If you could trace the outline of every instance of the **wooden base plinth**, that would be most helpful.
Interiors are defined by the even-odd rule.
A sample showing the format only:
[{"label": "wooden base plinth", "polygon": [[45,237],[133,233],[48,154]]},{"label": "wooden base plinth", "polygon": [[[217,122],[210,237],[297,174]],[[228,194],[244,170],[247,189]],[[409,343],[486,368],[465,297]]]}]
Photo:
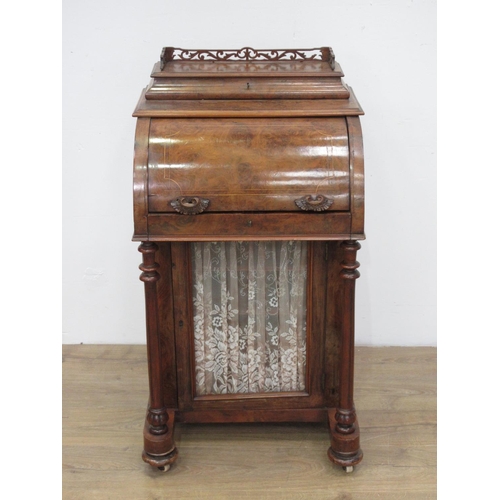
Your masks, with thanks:
[{"label": "wooden base plinth", "polygon": [[331,461],[336,464],[345,467],[353,466],[361,462],[363,455],[360,445],[359,428],[357,418],[353,425],[353,432],[346,434],[338,432],[336,428],[337,423],[334,416],[335,411],[329,410],[329,423],[331,439],[331,446],[328,450],[328,456]]},{"label": "wooden base plinth", "polygon": [[187,411],[180,411],[176,413],[176,422],[187,423],[272,423],[317,422],[326,422],[327,416],[326,408],[313,408],[311,409],[302,409],[292,410],[288,409],[276,410],[209,410]]},{"label": "wooden base plinth", "polygon": [[[330,432],[331,446],[328,450],[328,457],[332,462],[345,468],[353,466],[361,462],[363,455],[359,445],[359,426],[356,418],[350,433],[342,433],[337,430],[337,422],[335,418],[336,409],[318,409],[287,410],[279,412],[269,411],[204,411],[178,412],[177,420],[187,423],[269,422],[324,422],[327,413]],[[156,435],[150,432],[150,426],[146,418],[144,429],[144,450],[142,456],[144,461],[154,467],[166,470],[177,460],[178,452],[173,439],[174,427],[176,416],[176,411],[168,410],[167,430],[165,434]]]}]

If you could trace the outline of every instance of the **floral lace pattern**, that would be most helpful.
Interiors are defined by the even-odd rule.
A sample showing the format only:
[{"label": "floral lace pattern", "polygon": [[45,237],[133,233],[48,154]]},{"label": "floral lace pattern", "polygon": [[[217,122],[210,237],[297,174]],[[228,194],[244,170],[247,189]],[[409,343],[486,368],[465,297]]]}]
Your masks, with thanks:
[{"label": "floral lace pattern", "polygon": [[195,366],[197,395],[243,393],[301,391],[305,390],[306,333],[307,242],[293,241],[234,242],[192,242]]}]

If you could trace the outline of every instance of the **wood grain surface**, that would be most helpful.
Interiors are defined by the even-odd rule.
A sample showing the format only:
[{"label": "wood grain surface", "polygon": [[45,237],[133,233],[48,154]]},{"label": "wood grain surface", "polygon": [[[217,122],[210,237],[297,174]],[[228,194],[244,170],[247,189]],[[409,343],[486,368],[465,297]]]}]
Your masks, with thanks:
[{"label": "wood grain surface", "polygon": [[364,458],[351,474],[345,474],[340,467],[332,465],[327,456],[329,438],[327,424],[177,424],[175,430],[175,440],[180,451],[179,458],[168,473],[160,473],[141,460],[145,405],[148,395],[146,346],[106,345],[64,345],[63,353],[63,498],[68,500],[91,499],[241,499],[323,499],[340,500],[375,499],[436,499],[436,349],[427,347],[356,348],[355,393],[357,415],[363,430],[361,440]]},{"label": "wood grain surface", "polygon": [[146,100],[145,95],[146,89],[144,89],[133,114],[134,117],[176,118],[195,117],[253,117],[260,118],[264,117],[331,116],[357,116],[365,114],[351,88],[346,85],[350,95],[349,99],[278,99],[272,100],[268,99],[238,100],[225,99],[213,100],[173,100],[169,101],[153,100]]},{"label": "wood grain surface", "polygon": [[220,119],[216,118],[153,119],[149,129],[148,174],[147,185],[149,211],[155,213],[175,213],[170,202],[179,196],[209,198],[209,204],[205,212],[260,212],[301,211],[294,201],[304,196],[322,194],[332,201],[329,211],[348,211],[350,207],[350,156],[355,155],[350,151],[346,119],[342,118],[278,118],[270,119],[248,118]]}]

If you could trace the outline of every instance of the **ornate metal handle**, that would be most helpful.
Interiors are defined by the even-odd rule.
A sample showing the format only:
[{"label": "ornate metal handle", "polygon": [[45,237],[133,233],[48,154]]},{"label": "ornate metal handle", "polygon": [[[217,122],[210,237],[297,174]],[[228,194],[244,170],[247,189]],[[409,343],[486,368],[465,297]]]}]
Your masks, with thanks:
[{"label": "ornate metal handle", "polygon": [[176,212],[180,213],[184,215],[194,215],[202,213],[207,208],[209,204],[209,200],[194,196],[186,196],[177,198],[171,201],[170,204]]},{"label": "ornate metal handle", "polygon": [[324,211],[328,209],[332,205],[333,201],[320,194],[314,195],[308,195],[301,198],[295,200],[296,205],[302,210],[307,211]]}]

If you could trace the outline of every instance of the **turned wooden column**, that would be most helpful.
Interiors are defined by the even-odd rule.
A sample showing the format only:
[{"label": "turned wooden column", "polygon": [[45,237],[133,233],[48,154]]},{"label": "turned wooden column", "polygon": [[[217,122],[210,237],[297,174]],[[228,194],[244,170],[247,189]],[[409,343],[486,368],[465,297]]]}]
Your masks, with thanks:
[{"label": "turned wooden column", "polygon": [[177,452],[173,439],[173,421],[174,413],[168,411],[164,404],[161,364],[161,357],[157,284],[160,277],[158,271],[159,265],[155,260],[155,255],[158,250],[158,244],[151,242],[142,242],[139,249],[143,256],[143,263],[138,267],[141,271],[140,280],[144,282],[145,290],[146,318],[147,349],[148,355],[149,401],[144,431],[144,446],[143,459],[152,465],[164,468],[170,465],[177,457]]},{"label": "turned wooden column", "polygon": [[342,242],[340,246],[342,254],[340,277],[341,281],[340,294],[337,300],[341,301],[342,309],[339,378],[339,405],[337,409],[329,411],[329,421],[331,437],[331,446],[328,452],[329,457],[332,461],[345,467],[351,466],[360,462],[363,456],[359,444],[359,431],[353,398],[354,368],[354,351],[355,313],[355,281],[360,275],[358,270],[359,264],[356,260],[356,254],[361,245],[356,241],[350,240]]}]

